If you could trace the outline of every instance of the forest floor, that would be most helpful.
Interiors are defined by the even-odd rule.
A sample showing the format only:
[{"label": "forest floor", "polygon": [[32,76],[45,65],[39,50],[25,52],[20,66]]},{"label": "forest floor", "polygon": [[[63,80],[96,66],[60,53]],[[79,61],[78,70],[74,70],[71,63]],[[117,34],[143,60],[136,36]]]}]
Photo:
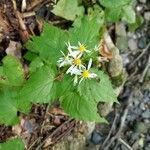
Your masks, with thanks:
[{"label": "forest floor", "polygon": [[[142,16],[144,20],[143,24],[134,32],[129,32],[124,23],[112,24],[109,30],[114,35],[115,43],[120,50],[124,66],[126,69],[128,75],[127,80],[122,91],[119,96],[120,105],[118,104],[114,105],[111,113],[107,117],[109,125],[96,124],[96,128],[93,132],[90,140],[87,145],[87,149],[96,149],[101,145],[101,149],[108,150],[106,149],[115,150],[150,150],[150,69],[149,71],[150,65],[150,2],[143,0],[139,0],[135,8],[138,15]],[[26,51],[22,46],[32,35],[39,35],[42,30],[43,22],[47,21],[57,26],[61,26],[62,28],[66,28],[71,25],[71,22],[55,16],[51,13],[49,8],[52,8],[53,4],[52,0],[29,0],[29,3],[26,8],[26,12],[22,12],[21,1],[18,0],[17,6],[14,6],[10,0],[1,0],[0,3],[0,62],[6,54],[15,54],[16,56],[21,58]],[[52,109],[48,112],[51,115],[47,115],[47,105],[34,105],[30,114],[22,117],[21,122],[22,127],[18,126],[11,127],[7,127],[3,125],[0,125],[0,142],[4,142],[9,138],[18,134],[26,138],[28,149],[32,149],[36,144],[36,139],[40,141],[42,138],[47,136],[49,130],[52,129],[51,134],[56,134],[53,137],[53,143],[58,142],[65,136],[69,134],[77,123],[73,120],[69,120],[69,119],[60,108]],[[69,131],[65,130],[67,128],[71,129]],[[16,7],[16,10],[13,9]]]}]

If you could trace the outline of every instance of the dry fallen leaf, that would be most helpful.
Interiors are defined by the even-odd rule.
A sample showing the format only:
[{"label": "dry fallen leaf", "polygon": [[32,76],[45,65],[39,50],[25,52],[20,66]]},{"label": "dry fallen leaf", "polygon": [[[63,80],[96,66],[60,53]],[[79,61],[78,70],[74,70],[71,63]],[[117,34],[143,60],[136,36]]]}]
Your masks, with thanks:
[{"label": "dry fallen leaf", "polygon": [[103,40],[100,45],[99,51],[101,56],[106,57],[106,58],[111,60],[112,58],[113,57],[112,52],[111,53],[107,46],[105,41]]},{"label": "dry fallen leaf", "polygon": [[62,115],[66,116],[67,114],[60,108],[56,108],[54,107],[50,109],[49,112],[50,113],[56,115]]},{"label": "dry fallen leaf", "polygon": [[8,48],[6,49],[6,53],[9,55],[15,56],[20,59],[21,57],[21,43],[20,42],[10,41]]}]

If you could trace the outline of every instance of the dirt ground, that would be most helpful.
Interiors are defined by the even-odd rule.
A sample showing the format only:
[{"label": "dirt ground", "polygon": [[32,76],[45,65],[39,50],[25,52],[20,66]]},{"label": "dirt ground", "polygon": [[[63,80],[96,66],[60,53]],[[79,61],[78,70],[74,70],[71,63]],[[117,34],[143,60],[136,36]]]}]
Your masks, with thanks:
[{"label": "dirt ground", "polygon": [[[150,150],[150,72],[149,68],[150,64],[150,1],[138,0],[135,8],[137,15],[140,15],[144,20],[143,24],[134,32],[129,31],[125,24],[121,23],[113,24],[109,27],[115,42],[120,51],[124,66],[128,74],[126,82],[122,91],[119,96],[119,100],[120,104],[115,104],[111,113],[106,117],[110,123],[109,125],[97,124],[95,129],[93,132],[91,137],[87,143],[87,148],[92,150],[96,149],[113,150]],[[42,30],[43,22],[46,21],[62,28],[68,28],[72,23],[61,18],[54,16],[50,11],[54,4],[52,0],[28,0],[27,3],[26,11],[24,12],[21,7],[21,1],[18,0],[17,6],[13,5],[12,1],[8,0],[0,0],[0,61],[8,54],[13,54],[20,58],[26,53],[26,49],[22,48],[22,45],[33,35],[39,35]],[[62,110],[56,107],[50,111],[48,116],[47,111],[48,105],[34,105],[31,112],[28,116],[22,115],[21,123],[24,131],[22,133],[19,126],[9,127],[0,124],[0,142],[4,142],[11,137],[19,134],[26,139],[28,149],[35,149],[48,134],[51,134],[53,138],[53,144],[59,141],[64,137],[71,133],[78,124],[75,120],[70,120],[68,116],[66,116]],[[125,35],[119,36],[119,32],[123,33]],[[118,42],[123,39],[124,42]],[[66,130],[67,127],[70,130]]]}]

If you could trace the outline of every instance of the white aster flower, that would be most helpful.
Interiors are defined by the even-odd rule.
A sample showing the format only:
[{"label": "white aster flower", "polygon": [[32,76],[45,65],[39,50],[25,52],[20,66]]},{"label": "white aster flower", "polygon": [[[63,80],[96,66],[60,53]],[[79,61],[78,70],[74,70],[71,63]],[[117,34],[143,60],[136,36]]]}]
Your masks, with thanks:
[{"label": "white aster flower", "polygon": [[70,59],[68,55],[65,55],[61,50],[61,52],[63,56],[64,57],[59,58],[59,60],[57,62],[59,67],[62,67],[67,65],[71,65],[72,60]]},{"label": "white aster flower", "polygon": [[81,57],[82,55],[81,54],[79,55],[78,56],[73,58],[72,60],[72,64],[69,68],[66,73],[68,74],[69,72],[71,75],[76,74],[74,75],[78,74],[78,73],[80,70],[85,68],[85,67],[82,63]]},{"label": "white aster flower", "polygon": [[71,57],[76,58],[80,53],[80,52],[76,50],[74,50],[78,48],[75,46],[71,46],[70,42],[69,42],[67,43],[66,43],[68,51],[69,51],[68,55]]},{"label": "white aster flower", "polygon": [[79,85],[81,83],[83,79],[92,78],[96,78],[97,76],[97,74],[93,73],[92,73],[89,71],[91,67],[92,63],[92,59],[90,59],[88,65],[88,67],[81,72],[81,80],[79,81]]},{"label": "white aster flower", "polygon": [[86,46],[85,45],[80,43],[81,42],[78,42],[78,46],[77,49],[78,49],[80,53],[84,53],[85,52],[90,53],[92,51],[87,50]]}]

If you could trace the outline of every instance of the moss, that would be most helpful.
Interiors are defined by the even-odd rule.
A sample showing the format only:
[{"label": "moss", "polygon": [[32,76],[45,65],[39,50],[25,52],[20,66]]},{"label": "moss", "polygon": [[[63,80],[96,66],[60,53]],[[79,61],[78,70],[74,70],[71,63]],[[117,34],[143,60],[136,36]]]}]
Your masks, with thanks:
[{"label": "moss", "polygon": [[111,78],[112,82],[112,84],[115,86],[113,87],[118,87],[122,85],[125,81],[127,76],[127,73],[123,70],[121,74],[115,77],[113,77]]}]

